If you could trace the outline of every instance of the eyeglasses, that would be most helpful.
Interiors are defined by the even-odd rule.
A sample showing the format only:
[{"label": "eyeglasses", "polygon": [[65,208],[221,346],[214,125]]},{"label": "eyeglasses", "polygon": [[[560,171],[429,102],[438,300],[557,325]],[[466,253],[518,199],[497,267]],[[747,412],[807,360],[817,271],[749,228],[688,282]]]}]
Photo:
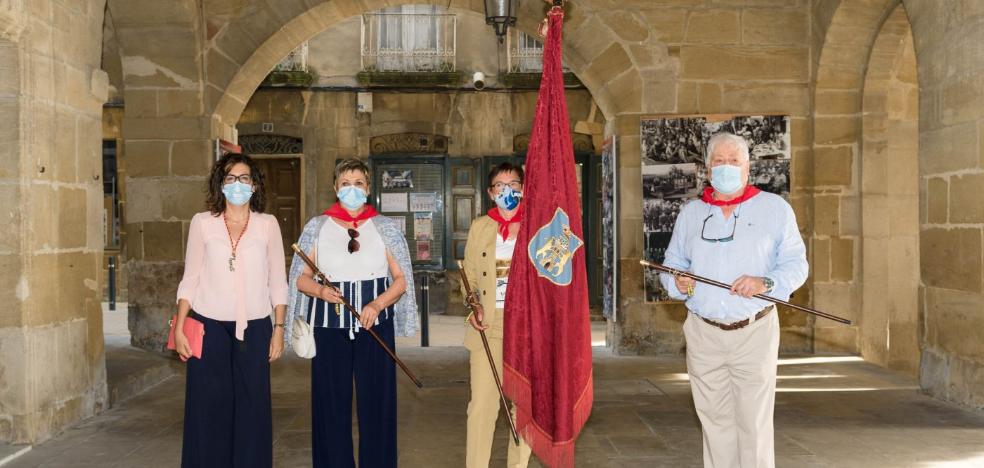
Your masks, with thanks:
[{"label": "eyeglasses", "polygon": [[735,230],[737,226],[738,222],[738,214],[736,213],[733,215],[735,219],[732,232],[729,236],[722,238],[712,239],[705,237],[704,232],[706,228],[706,222],[712,218],[714,214],[712,213],[705,218],[702,229],[701,234],[701,239],[708,242],[715,243],[720,243],[729,242],[734,239]]},{"label": "eyeglasses", "polygon": [[356,229],[348,228],[347,231],[350,238],[348,245],[348,251],[350,254],[359,251],[360,245],[357,239],[359,237],[359,233]]},{"label": "eyeglasses", "polygon": [[522,182],[518,181],[519,180],[515,180],[507,183],[501,182],[493,183],[492,187],[496,192],[501,191],[505,186],[509,186],[515,190],[520,190],[522,187]]},{"label": "eyeglasses", "polygon": [[238,176],[229,174],[225,176],[223,180],[225,184],[229,184],[234,183],[238,181],[239,182],[247,185],[251,185],[253,180],[251,174],[243,174]]}]

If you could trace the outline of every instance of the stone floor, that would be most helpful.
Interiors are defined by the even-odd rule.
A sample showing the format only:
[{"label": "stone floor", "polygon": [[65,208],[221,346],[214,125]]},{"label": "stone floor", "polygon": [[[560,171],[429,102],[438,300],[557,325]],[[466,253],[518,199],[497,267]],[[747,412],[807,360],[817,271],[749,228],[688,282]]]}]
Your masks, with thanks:
[{"label": "stone floor", "polygon": [[[777,464],[781,467],[984,467],[984,414],[957,408],[920,394],[913,381],[850,357],[781,359],[776,411]],[[602,348],[595,348],[596,396],[593,413],[577,443],[577,467],[700,467],[700,431],[691,403],[684,361],[678,358],[615,357]],[[67,431],[7,464],[11,467],[178,467],[182,426],[183,378],[181,374]],[[419,392],[404,377],[399,378],[400,463],[401,467],[462,467],[464,462],[465,410],[468,398],[466,351],[461,347],[400,348],[399,352],[426,384]],[[274,369],[275,460],[278,467],[310,467],[309,363],[293,357],[278,362]],[[504,466],[507,440],[505,421],[501,418],[492,466]]]}]

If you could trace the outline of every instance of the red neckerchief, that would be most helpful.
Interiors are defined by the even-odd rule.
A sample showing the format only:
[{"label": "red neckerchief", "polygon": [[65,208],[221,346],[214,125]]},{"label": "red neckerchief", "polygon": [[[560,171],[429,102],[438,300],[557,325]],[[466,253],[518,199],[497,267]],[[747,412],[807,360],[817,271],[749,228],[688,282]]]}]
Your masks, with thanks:
[{"label": "red neckerchief", "polygon": [[521,221],[523,214],[523,205],[522,202],[516,210],[511,218],[507,220],[502,216],[498,207],[494,207],[487,212],[487,215],[499,224],[498,230],[504,241],[508,240],[509,230],[509,225],[513,223],[518,223]]},{"label": "red neckerchief", "polygon": [[354,217],[349,214],[337,201],[336,203],[322,213],[322,214],[347,222],[351,222],[354,228],[357,228],[359,222],[370,218],[377,215],[379,213],[370,205],[364,205],[365,209],[358,215]]},{"label": "red neckerchief", "polygon": [[731,200],[718,200],[713,197],[713,187],[706,187],[703,192],[701,199],[706,203],[716,206],[730,206],[739,204],[753,197],[762,191],[754,186],[748,185],[741,196]]}]

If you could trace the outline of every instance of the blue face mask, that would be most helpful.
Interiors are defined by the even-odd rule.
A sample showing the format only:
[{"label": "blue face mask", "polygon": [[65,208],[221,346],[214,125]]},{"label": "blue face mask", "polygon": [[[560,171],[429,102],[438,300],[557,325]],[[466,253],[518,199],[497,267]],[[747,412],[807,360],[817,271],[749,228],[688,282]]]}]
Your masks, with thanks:
[{"label": "blue face mask", "polygon": [[337,198],[344,208],[354,211],[362,207],[367,202],[367,193],[362,189],[352,185],[342,187],[342,188],[337,191]]},{"label": "blue face mask", "polygon": [[711,173],[711,184],[715,190],[723,194],[729,194],[734,193],[741,189],[744,183],[742,179],[742,170],[740,166],[726,165],[720,165],[712,168]]},{"label": "blue face mask", "polygon": [[253,193],[252,186],[237,181],[233,183],[223,185],[222,191],[227,201],[233,205],[238,206],[242,206],[249,202]]},{"label": "blue face mask", "polygon": [[495,204],[502,209],[509,211],[516,209],[518,206],[522,197],[522,192],[514,190],[511,186],[507,185],[494,197]]}]

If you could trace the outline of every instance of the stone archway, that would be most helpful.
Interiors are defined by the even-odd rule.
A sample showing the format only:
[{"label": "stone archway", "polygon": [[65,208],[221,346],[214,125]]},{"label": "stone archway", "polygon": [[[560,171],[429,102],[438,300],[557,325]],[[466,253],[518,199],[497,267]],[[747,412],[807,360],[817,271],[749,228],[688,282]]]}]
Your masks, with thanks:
[{"label": "stone archway", "polygon": [[866,360],[913,375],[917,373],[919,361],[918,327],[919,323],[919,226],[918,219],[919,187],[918,161],[919,93],[915,53],[912,41],[912,33],[904,6],[898,5],[883,24],[872,49],[865,78],[862,101],[862,148],[860,168],[861,232],[861,291],[860,344],[861,354]]},{"label": "stone archway", "polygon": [[[201,187],[212,160],[213,138],[236,139],[236,126],[247,102],[272,67],[297,45],[343,19],[394,5],[392,0],[335,0],[328,2],[305,0],[219,0],[204,2],[180,0],[165,7],[118,0],[109,0],[121,50],[126,103],[124,133],[127,169],[127,266],[130,303],[130,329],[134,344],[149,349],[160,349],[162,332],[174,300],[173,287],[181,278],[183,246],[174,240],[182,238],[192,214],[201,207]],[[612,11],[606,2],[570,2],[565,27],[565,60],[592,94],[609,123],[626,115],[626,126],[644,112],[673,112],[678,91],[674,83],[680,63],[664,42],[671,24],[647,25],[654,11]],[[543,15],[542,2],[522,2],[519,28],[531,33]],[[481,3],[468,0],[419,0],[415,3],[439,4],[474,14],[484,14]],[[626,155],[635,159],[631,144]],[[609,130],[619,128],[617,121]]]},{"label": "stone archway", "polygon": [[984,131],[984,95],[980,73],[984,60],[980,47],[984,40],[982,4],[978,2],[932,2],[904,0],[912,30],[920,87],[919,100],[920,250],[920,338],[921,356],[919,367],[920,386],[934,396],[977,408],[984,408],[984,348],[975,333],[984,325],[984,262],[980,253],[984,250],[984,214],[981,188],[984,184],[984,165],[981,158],[981,136]]},{"label": "stone archway", "polygon": [[[262,5],[252,10],[252,15],[230,21],[215,38],[214,44],[206,53],[206,62],[229,62],[222,66],[209,67],[208,84],[209,102],[215,102],[211,115],[223,137],[232,138],[236,135],[232,129],[253,93],[274,65],[302,42],[346,18],[390,6],[394,3],[381,0],[340,0],[306,9],[278,5],[277,13]],[[568,6],[570,19],[565,25],[565,61],[590,91],[606,118],[611,119],[617,114],[643,111],[642,93],[643,85],[642,74],[627,46],[619,42],[609,23],[602,23],[590,18],[590,11],[580,12],[576,6]],[[530,32],[535,31],[538,19],[543,17],[539,2],[523,2],[518,16],[520,29]],[[436,0],[420,0],[406,3],[440,4],[484,15],[480,4],[463,0],[453,0],[449,3]],[[291,18],[285,21],[261,25],[256,24],[256,17],[279,17]],[[578,26],[590,20],[593,28],[604,27],[607,34],[584,30],[579,34]],[[242,43],[256,43],[255,51],[242,49]],[[620,18],[616,21],[644,24],[632,18]],[[247,33],[250,24],[260,26],[257,30]],[[643,38],[650,36],[643,28]]]},{"label": "stone archway", "polygon": [[870,54],[878,33],[891,12],[900,4],[900,0],[865,0],[825,4],[826,10],[813,12],[819,18],[830,17],[818,59],[814,99],[813,187],[814,191],[811,265],[814,290],[814,306],[822,310],[837,310],[856,322],[853,326],[845,326],[823,320],[815,321],[814,348],[816,352],[860,352],[861,292],[861,197],[862,107],[864,81]]}]

